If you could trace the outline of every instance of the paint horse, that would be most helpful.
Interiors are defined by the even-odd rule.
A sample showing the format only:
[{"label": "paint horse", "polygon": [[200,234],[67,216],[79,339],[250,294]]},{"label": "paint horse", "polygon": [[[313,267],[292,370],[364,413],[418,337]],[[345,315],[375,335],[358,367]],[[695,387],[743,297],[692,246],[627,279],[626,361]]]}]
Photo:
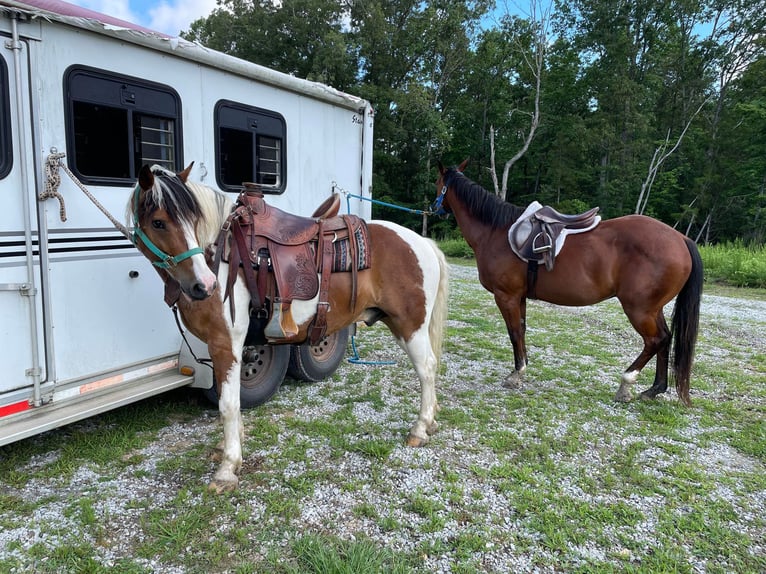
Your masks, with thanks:
[{"label": "paint horse", "polygon": [[[234,241],[222,228],[236,205],[223,193],[188,179],[192,165],[177,174],[156,166],[143,166],[128,205],[129,220],[133,221],[135,245],[156,267],[167,286],[177,284],[180,288],[176,303],[184,323],[191,332],[207,343],[218,388],[220,414],[223,425],[223,443],[219,445],[220,463],[209,487],[219,492],[236,489],[242,461],[243,425],[240,410],[240,371],[243,349],[250,325],[251,291],[244,278],[248,259],[236,266],[220,259],[217,275],[210,269],[223,242],[231,246]],[[370,267],[357,272],[353,294],[351,273],[332,273],[326,285],[325,334],[329,335],[358,321],[383,321],[412,361],[421,385],[420,414],[408,433],[407,445],[423,446],[437,429],[435,384],[447,309],[448,269],[444,256],[434,242],[396,224],[372,220],[368,225]],[[318,309],[318,294],[309,300],[293,300],[289,309],[298,331],[279,343],[298,344],[305,340]],[[285,214],[295,224],[298,217],[272,208],[273,215]],[[302,218],[307,228],[319,222]]]},{"label": "paint horse", "polygon": [[[586,306],[617,296],[631,324],[643,340],[643,350],[623,374],[614,400],[626,402],[632,399],[631,386],[650,359],[656,355],[656,371],[653,385],[641,393],[641,398],[653,398],[667,390],[671,343],[673,347],[672,367],[677,393],[683,404],[690,406],[689,381],[697,335],[703,278],[702,262],[695,242],[661,222],[642,215],[631,215],[603,221],[590,231],[568,236],[551,270],[544,266],[533,269],[512,251],[508,239],[510,226],[521,217],[525,209],[503,201],[462,174],[466,161],[458,167],[446,169],[440,162],[436,199],[431,210],[441,215],[453,214],[462,234],[475,253],[480,283],[492,294],[505,322],[514,352],[514,369],[502,384],[507,387],[518,387],[528,363],[525,339],[527,297],[565,306]],[[675,297],[676,301],[672,319],[672,330],[668,328],[662,308]]]}]

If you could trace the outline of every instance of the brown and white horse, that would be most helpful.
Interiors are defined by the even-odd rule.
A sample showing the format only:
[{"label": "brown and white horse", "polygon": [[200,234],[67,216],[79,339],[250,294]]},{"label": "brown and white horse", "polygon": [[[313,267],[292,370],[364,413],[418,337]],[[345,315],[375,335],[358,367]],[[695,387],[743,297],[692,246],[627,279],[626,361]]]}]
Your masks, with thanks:
[{"label": "brown and white horse", "polygon": [[[220,464],[209,486],[219,492],[236,488],[242,460],[243,425],[240,410],[240,370],[244,343],[249,324],[250,292],[245,284],[241,267],[236,270],[237,278],[233,292],[234,310],[221,294],[231,271],[223,260],[216,276],[208,264],[222,225],[232,209],[234,203],[222,193],[207,186],[187,181],[192,165],[178,175],[158,166],[142,168],[128,205],[129,221],[133,220],[135,245],[157,268],[164,281],[171,277],[180,284],[182,293],[177,305],[184,323],[192,333],[207,343],[218,387],[219,407],[224,432]],[[412,361],[421,384],[421,402],[419,416],[410,429],[407,442],[410,446],[423,446],[437,429],[435,384],[447,311],[448,269],[444,256],[434,242],[398,225],[383,221],[372,221],[367,224],[370,239],[371,267],[358,272],[355,305],[350,309],[352,281],[349,273],[333,273],[330,280],[327,336],[358,321],[384,322]],[[316,312],[318,302],[316,298],[309,301],[293,300],[292,315],[303,337]]]},{"label": "brown and white horse", "polygon": [[[640,394],[645,398],[653,398],[668,389],[668,368],[671,361],[679,399],[690,406],[689,381],[697,335],[703,278],[702,260],[694,242],[660,221],[642,215],[631,215],[603,221],[591,231],[568,237],[551,271],[540,265],[531,290],[527,263],[514,253],[508,242],[508,230],[526,209],[503,201],[463,175],[464,162],[459,167],[447,169],[439,163],[439,175],[436,183],[437,197],[431,210],[438,214],[453,214],[462,234],[475,253],[480,282],[492,294],[505,322],[514,352],[514,368],[504,382],[504,386],[518,387],[527,365],[526,331],[526,301],[528,297],[566,306],[582,306],[591,305],[616,296],[631,324],[643,340],[643,350],[623,374],[615,400],[624,402],[631,399],[631,386],[649,360],[656,355],[656,371],[653,385]],[[664,319],[663,307],[676,297],[671,330]],[[673,358],[668,357],[673,342]]]}]

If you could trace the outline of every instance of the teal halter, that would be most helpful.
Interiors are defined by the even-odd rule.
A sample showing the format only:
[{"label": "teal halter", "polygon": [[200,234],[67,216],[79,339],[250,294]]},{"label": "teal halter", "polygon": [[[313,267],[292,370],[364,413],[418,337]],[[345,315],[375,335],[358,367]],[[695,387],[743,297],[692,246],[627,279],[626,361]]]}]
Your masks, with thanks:
[{"label": "teal halter", "polygon": [[204,253],[204,250],[199,246],[174,256],[165,253],[156,246],[140,228],[138,220],[138,206],[140,191],[140,187],[137,183],[134,193],[134,209],[133,213],[134,225],[134,230],[131,236],[132,243],[136,246],[138,238],[155,255],[161,259],[151,263],[158,268],[166,269],[174,267],[182,261],[195,255]]}]

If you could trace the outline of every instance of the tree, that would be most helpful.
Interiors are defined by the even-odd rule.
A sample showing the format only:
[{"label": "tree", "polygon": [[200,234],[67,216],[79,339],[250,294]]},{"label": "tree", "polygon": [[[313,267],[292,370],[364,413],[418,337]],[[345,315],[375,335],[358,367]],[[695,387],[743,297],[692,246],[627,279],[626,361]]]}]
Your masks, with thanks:
[{"label": "tree", "polygon": [[283,0],[277,3],[271,1],[221,0],[219,7],[208,16],[192,23],[189,31],[181,35],[185,38],[249,61],[299,77],[325,83],[343,91],[353,89],[357,82],[357,58],[352,45],[346,42],[349,7],[346,2],[335,0]]}]

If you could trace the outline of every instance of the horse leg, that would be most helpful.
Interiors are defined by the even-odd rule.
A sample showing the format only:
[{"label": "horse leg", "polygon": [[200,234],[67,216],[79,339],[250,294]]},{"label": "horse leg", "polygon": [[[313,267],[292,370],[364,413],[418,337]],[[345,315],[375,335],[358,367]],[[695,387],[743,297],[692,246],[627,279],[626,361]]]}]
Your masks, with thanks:
[{"label": "horse leg", "polygon": [[495,301],[505,322],[514,353],[514,371],[503,381],[502,386],[507,388],[516,389],[520,387],[528,362],[525,339],[526,319],[526,297],[508,297],[503,294],[495,293]]},{"label": "horse leg", "polygon": [[237,475],[242,465],[242,443],[244,439],[244,432],[240,406],[241,361],[245,337],[249,320],[249,294],[245,288],[241,286],[242,281],[237,281],[234,288],[234,294],[236,305],[236,320],[233,325],[223,313],[218,316],[208,338],[208,348],[212,361],[218,387],[219,411],[223,427],[223,442],[219,445],[220,453],[220,461],[219,466],[209,486],[213,490],[219,493],[237,489],[239,480]]},{"label": "horse leg", "polygon": [[668,376],[669,356],[672,336],[662,312],[658,315],[658,324],[660,335],[659,347],[656,353],[656,369],[654,382],[651,387],[643,391],[640,395],[641,398],[652,399],[658,395],[666,392],[668,387]]},{"label": "horse leg", "polygon": [[658,394],[666,391],[667,387],[668,358],[671,336],[663,315],[661,307],[655,314],[632,311],[623,306],[625,312],[634,328],[642,337],[644,344],[642,351],[622,375],[621,382],[615,397],[615,401],[622,402],[629,402],[632,398],[631,385],[635,383],[641,371],[653,356],[657,355],[657,366],[654,384],[640,395],[645,398],[653,398]]},{"label": "horse leg", "polygon": [[420,329],[413,334],[410,340],[402,343],[402,339],[397,339],[410,358],[420,381],[421,391],[421,400],[419,416],[410,429],[406,442],[408,446],[421,447],[428,443],[432,434],[436,432],[438,426],[435,420],[435,413],[438,408],[435,390],[436,373],[438,366],[438,362],[432,348],[428,333],[428,324],[423,324]]},{"label": "horse leg", "polygon": [[211,348],[210,353],[213,360],[218,387],[219,401],[219,411],[223,427],[224,439],[218,446],[220,450],[220,464],[209,486],[213,490],[219,493],[236,489],[239,481],[237,475],[242,465],[242,454],[243,426],[240,409],[240,388],[239,390],[241,361],[233,356],[231,350],[223,354],[228,356],[224,360],[220,353],[216,353]]}]

